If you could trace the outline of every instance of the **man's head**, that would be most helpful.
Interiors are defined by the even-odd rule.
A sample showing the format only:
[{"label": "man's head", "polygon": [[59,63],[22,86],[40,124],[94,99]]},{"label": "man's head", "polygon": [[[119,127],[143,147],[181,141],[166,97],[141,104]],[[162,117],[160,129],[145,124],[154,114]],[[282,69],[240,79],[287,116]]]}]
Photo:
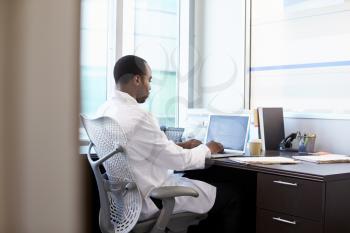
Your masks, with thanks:
[{"label": "man's head", "polygon": [[132,55],[128,55],[119,59],[116,63],[114,69],[114,78],[116,84],[120,90],[127,93],[136,99],[138,103],[144,103],[147,98],[148,98],[150,89],[150,83],[152,78],[152,74],[151,70],[149,66],[145,60],[139,57]]}]

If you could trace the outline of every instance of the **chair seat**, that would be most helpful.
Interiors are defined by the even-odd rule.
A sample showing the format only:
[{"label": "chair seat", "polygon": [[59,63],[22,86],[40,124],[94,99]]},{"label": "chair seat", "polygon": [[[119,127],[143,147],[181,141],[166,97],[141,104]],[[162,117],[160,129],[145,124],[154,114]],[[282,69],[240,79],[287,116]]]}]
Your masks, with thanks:
[{"label": "chair seat", "polygon": [[[182,212],[184,213],[180,213],[174,214],[172,215],[167,227],[171,232],[186,232],[188,226],[193,225],[197,225],[199,222],[207,217],[207,214],[199,214],[188,212]],[[157,219],[158,218],[153,218],[151,219],[142,221],[137,223],[132,231],[134,233],[143,233],[150,232],[155,223]]]}]

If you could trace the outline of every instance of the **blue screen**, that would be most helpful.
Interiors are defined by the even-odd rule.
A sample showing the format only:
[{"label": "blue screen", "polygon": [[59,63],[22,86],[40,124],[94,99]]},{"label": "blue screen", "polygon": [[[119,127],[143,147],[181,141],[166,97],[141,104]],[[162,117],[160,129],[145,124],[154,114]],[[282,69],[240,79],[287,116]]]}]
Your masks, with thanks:
[{"label": "blue screen", "polygon": [[245,146],[245,141],[246,137],[249,118],[248,116],[227,116],[211,115],[209,124],[208,128],[207,137],[206,143],[212,140],[222,143],[225,149],[227,149],[243,151]]}]

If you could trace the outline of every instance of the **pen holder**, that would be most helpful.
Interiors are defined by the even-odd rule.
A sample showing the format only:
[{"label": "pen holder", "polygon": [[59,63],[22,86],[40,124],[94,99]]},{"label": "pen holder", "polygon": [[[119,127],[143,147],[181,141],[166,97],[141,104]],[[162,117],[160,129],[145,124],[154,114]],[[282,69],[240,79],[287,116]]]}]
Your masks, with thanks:
[{"label": "pen holder", "polygon": [[309,135],[297,136],[297,139],[299,142],[298,152],[301,153],[314,153],[315,151],[315,145],[316,135],[314,134],[307,134]]}]

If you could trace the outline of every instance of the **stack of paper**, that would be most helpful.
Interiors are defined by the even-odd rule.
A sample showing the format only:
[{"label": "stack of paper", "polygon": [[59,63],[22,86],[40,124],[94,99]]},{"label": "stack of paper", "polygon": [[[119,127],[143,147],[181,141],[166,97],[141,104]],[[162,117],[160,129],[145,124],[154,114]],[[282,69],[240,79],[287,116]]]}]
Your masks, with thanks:
[{"label": "stack of paper", "polygon": [[300,160],[317,163],[346,163],[350,162],[350,156],[337,154],[328,154],[324,155],[306,156],[293,156],[293,158]]},{"label": "stack of paper", "polygon": [[238,157],[240,158],[235,157],[229,158],[232,160],[236,162],[248,164],[262,164],[266,165],[273,164],[294,164],[299,162],[291,158],[289,158],[278,156],[269,156],[271,157],[265,156],[261,156],[263,157]]}]

